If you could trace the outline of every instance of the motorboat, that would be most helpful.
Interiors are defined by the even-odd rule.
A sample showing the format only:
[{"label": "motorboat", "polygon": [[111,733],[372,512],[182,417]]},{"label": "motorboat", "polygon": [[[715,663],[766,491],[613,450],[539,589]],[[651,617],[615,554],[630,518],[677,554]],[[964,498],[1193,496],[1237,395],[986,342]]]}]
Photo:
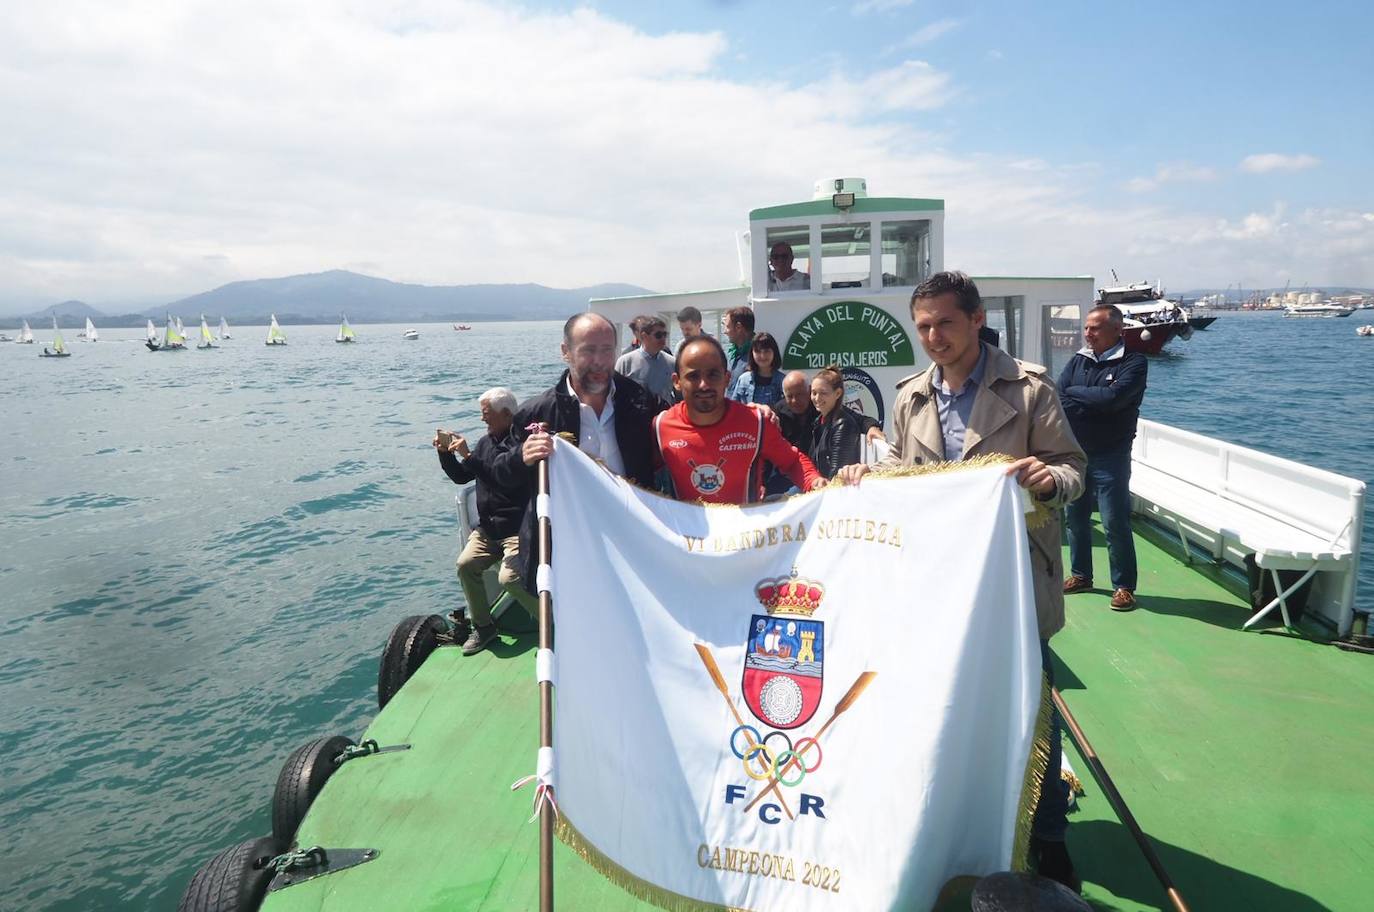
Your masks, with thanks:
[{"label": "motorboat", "polygon": [[411,328],[403,332],[402,338],[406,340],[416,340],[419,338],[419,334],[418,330]]},{"label": "motorboat", "polygon": [[1358,326],[1356,332],[1357,336],[1366,337],[1374,337],[1374,325],[1368,324]]},{"label": "motorboat", "polygon": [[1309,317],[1325,318],[1348,317],[1354,312],[1355,308],[1328,301],[1329,302],[1291,305],[1285,306],[1284,317]]},{"label": "motorboat", "polygon": [[454,323],[453,327],[455,331],[467,331],[472,329],[471,325],[464,324],[460,324]]},{"label": "motorboat", "polygon": [[[1170,340],[1176,336],[1186,340],[1190,338],[1195,327],[1191,324],[1191,316],[1180,303],[1168,300],[1158,286],[1146,282],[1099,289],[1095,305],[1114,305],[1121,311],[1125,319],[1122,335],[1126,350],[1150,354],[1159,354]],[[1214,322],[1214,318],[1200,318],[1206,321],[1204,326]]]}]

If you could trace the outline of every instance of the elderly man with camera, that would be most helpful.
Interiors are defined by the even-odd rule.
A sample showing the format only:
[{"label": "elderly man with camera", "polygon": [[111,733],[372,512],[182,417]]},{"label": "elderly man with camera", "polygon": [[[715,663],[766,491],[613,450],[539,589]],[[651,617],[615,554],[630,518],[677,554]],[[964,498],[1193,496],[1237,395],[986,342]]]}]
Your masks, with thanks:
[{"label": "elderly man with camera", "polygon": [[438,429],[432,443],[439,454],[440,465],[456,485],[475,481],[478,521],[456,562],[458,580],[464,592],[471,631],[461,649],[466,656],[486,648],[498,634],[483,578],[484,571],[500,560],[499,583],[532,617],[536,615],[537,603],[523,585],[520,572],[519,531],[529,497],[528,485],[504,483],[491,469],[497,457],[519,446],[511,433],[517,400],[510,390],[500,386],[483,393],[479,400],[481,419],[489,431],[471,448],[462,435]]}]

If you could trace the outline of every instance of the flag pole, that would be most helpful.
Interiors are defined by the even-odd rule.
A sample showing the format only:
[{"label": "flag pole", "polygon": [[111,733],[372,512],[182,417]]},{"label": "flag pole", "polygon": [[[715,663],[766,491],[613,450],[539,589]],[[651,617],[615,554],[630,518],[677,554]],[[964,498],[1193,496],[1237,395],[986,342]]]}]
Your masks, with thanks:
[{"label": "flag pole", "polygon": [[1164,868],[1153,847],[1135,819],[1098,756],[1070,711],[1057,688],[1052,688],[1051,693],[1054,704],[1067,726],[1073,739],[1079,747],[1093,774],[1120,819],[1135,840],[1156,877],[1164,888],[1169,899],[1176,912],[1189,912],[1189,908]]},{"label": "flag pole", "polygon": [[[540,803],[540,912],[553,912],[553,871],[554,809],[548,800]],[[540,748],[552,748],[552,681],[540,681]],[[553,649],[551,594],[546,587],[541,587],[538,596],[539,649]],[[538,519],[538,558],[540,567],[551,566],[551,526],[547,511]],[[542,501],[547,502],[550,487],[548,458],[537,463],[537,480],[538,494]]]}]

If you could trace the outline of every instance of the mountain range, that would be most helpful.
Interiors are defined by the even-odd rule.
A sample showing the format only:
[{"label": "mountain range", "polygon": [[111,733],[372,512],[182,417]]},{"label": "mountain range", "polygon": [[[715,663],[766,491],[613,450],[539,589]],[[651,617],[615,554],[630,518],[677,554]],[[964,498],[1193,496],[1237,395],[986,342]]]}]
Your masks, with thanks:
[{"label": "mountain range", "polygon": [[47,323],[56,315],[64,325],[80,325],[88,315],[100,325],[142,325],[145,319],[162,320],[166,314],[180,315],[187,321],[203,312],[214,320],[223,316],[236,323],[265,323],[273,312],[285,323],[334,322],[343,314],[358,323],[377,322],[560,319],[585,308],[589,298],[647,294],[651,291],[634,285],[611,283],[571,289],[557,289],[535,284],[492,284],[435,286],[401,283],[342,270],[236,282],[136,313],[106,314],[80,301],[68,301],[14,317]]}]

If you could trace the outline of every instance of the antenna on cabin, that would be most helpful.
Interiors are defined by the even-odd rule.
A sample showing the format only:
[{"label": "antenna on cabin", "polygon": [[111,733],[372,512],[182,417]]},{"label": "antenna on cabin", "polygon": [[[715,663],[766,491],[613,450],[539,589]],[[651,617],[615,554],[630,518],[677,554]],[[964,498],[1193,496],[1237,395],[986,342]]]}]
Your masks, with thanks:
[{"label": "antenna on cabin", "polygon": [[1111,269],[1114,284],[1120,285],[1120,281],[1115,270]]}]

